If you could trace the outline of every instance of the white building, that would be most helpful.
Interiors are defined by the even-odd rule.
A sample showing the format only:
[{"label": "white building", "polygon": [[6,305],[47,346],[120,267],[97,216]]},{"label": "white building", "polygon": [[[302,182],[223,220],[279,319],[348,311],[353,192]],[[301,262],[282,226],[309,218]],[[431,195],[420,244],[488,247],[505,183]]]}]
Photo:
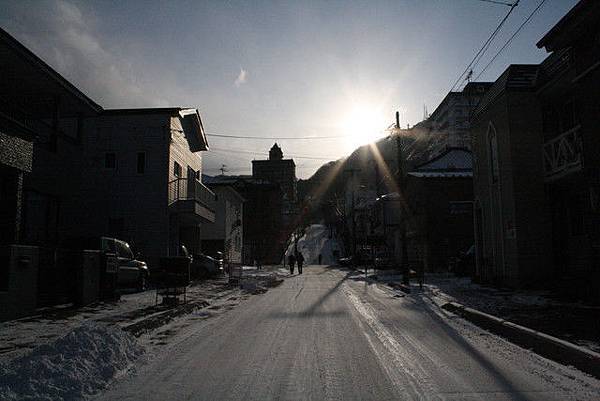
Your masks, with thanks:
[{"label": "white building", "polygon": [[192,252],[201,252],[201,224],[215,222],[215,194],[201,183],[202,169],[201,152],[209,149],[199,112],[195,109],[166,108],[105,110],[100,116],[89,121],[82,139],[85,151],[85,162],[81,167],[86,178],[83,182],[80,193],[86,200],[80,211],[80,218],[73,222],[73,233],[89,236],[113,236],[127,241],[140,252],[151,268],[158,267],[158,257],[176,253],[179,244],[183,244]]}]

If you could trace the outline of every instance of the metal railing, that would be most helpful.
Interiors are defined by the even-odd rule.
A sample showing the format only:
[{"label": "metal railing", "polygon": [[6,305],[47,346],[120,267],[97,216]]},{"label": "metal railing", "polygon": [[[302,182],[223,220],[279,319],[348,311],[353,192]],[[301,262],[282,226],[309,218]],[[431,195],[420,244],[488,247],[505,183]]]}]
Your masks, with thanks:
[{"label": "metal railing", "polygon": [[561,134],[556,137],[545,142],[543,146],[544,168],[546,182],[563,176],[572,172],[581,170],[583,166],[583,147],[580,129],[579,125]]},{"label": "metal railing", "polygon": [[170,181],[168,185],[168,200],[169,204],[182,200],[194,200],[208,209],[214,212],[216,208],[216,195],[208,188],[196,179],[178,178],[177,179]]}]

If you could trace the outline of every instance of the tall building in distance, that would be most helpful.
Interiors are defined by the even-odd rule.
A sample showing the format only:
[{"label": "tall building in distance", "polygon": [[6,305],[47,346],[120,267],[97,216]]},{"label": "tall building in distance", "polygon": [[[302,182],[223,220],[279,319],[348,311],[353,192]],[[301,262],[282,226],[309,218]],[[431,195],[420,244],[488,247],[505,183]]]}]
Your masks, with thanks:
[{"label": "tall building in distance", "polygon": [[269,182],[279,184],[283,192],[284,202],[291,205],[297,203],[297,188],[296,167],[293,159],[284,159],[282,150],[276,142],[270,150],[268,160],[256,160],[252,161],[252,177],[255,179],[269,181]]},{"label": "tall building in distance", "polygon": [[449,92],[440,104],[428,118],[427,124],[434,135],[447,135],[447,147],[451,147],[471,148],[471,139],[469,134],[470,122],[473,112],[483,96],[491,86],[492,82],[471,82],[466,85],[462,91],[456,92]]}]

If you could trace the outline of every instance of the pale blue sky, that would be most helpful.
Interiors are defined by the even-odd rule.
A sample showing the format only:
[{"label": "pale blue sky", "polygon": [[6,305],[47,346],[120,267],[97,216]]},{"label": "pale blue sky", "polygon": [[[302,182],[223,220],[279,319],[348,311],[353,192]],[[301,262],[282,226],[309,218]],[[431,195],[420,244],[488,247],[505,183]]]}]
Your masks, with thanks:
[{"label": "pale blue sky", "polygon": [[[10,1],[0,0],[0,25],[104,107],[194,106],[201,111],[207,132],[235,135],[264,136],[330,136],[349,135],[350,139],[336,139],[301,141],[280,140],[284,153],[336,159],[347,154],[358,144],[377,137],[392,120],[395,109],[401,110],[402,125],[417,123],[423,117],[423,104],[432,112],[478,49],[508,10],[505,6],[475,0],[351,1],[231,2],[227,1],[88,1],[66,0]],[[480,80],[493,80],[511,63],[537,63],[546,56],[534,44],[578,1],[574,0],[548,0],[542,8]],[[227,152],[221,149],[267,152],[273,141],[263,140],[225,139],[208,137],[213,150],[205,158],[205,173],[215,174],[222,163],[228,164],[231,174],[250,173],[250,160],[264,156]],[[474,72],[478,71],[538,4],[540,0],[521,0],[499,36]],[[322,161],[296,158],[299,177],[308,177]]]}]

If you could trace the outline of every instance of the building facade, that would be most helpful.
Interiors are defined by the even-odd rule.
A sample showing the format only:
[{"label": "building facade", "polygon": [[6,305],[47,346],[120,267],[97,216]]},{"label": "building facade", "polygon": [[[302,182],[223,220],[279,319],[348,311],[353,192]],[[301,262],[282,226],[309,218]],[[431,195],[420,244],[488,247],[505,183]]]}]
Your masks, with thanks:
[{"label": "building facade", "polygon": [[[473,212],[472,155],[467,148],[450,148],[432,159],[415,167],[407,173],[401,196],[397,191],[378,197],[375,206],[375,233],[382,238],[384,251],[394,262],[396,266],[400,266],[403,259],[403,248],[407,249],[406,260],[412,269],[423,269],[427,271],[447,271],[450,257],[457,256],[461,251],[465,251],[474,244],[473,231]],[[402,246],[402,241],[406,241],[406,247]]]},{"label": "building facade", "polygon": [[475,112],[472,124],[473,146],[475,161],[475,178],[474,183],[475,201],[476,263],[476,276],[483,281],[511,286],[530,286],[548,279],[548,244],[543,234],[546,228],[547,218],[543,205],[545,200],[542,176],[542,140],[539,128],[541,124],[540,108],[535,95],[535,85],[538,69],[537,65],[511,65],[494,84]]},{"label": "building facade", "polygon": [[431,135],[441,135],[446,137],[446,143],[448,147],[456,147],[471,148],[471,142],[469,133],[470,125],[470,121],[474,110],[487,90],[491,87],[492,83],[488,82],[471,82],[464,86],[463,91],[449,92],[446,96],[425,122],[424,126],[429,130]]},{"label": "building facade", "polygon": [[218,176],[216,181],[204,180],[208,187],[215,193],[217,200],[215,214],[216,212],[215,222],[203,224],[200,234],[202,241],[202,252],[211,256],[215,256],[217,252],[221,252],[226,262],[238,265],[242,263],[243,247],[243,206],[245,199],[229,184],[218,183]]},{"label": "building facade", "polygon": [[595,302],[600,304],[600,139],[598,135],[600,124],[600,2],[585,0],[580,2],[551,29],[536,45],[541,48],[545,48],[551,55],[541,64],[537,91],[542,117],[541,131],[543,143],[543,178],[549,219],[552,227],[550,240],[552,249],[554,283],[560,283],[560,291]]},{"label": "building facade", "polygon": [[511,65],[496,81],[476,110],[472,129],[476,163],[475,173],[477,270],[481,280],[515,286],[542,286],[597,302],[600,291],[600,266],[598,260],[600,248],[600,210],[598,203],[600,141],[597,134],[600,117],[600,76],[599,41],[600,3],[582,0],[537,44],[552,53],[539,65]]},{"label": "building facade", "polygon": [[[3,186],[20,188],[21,198],[9,200],[17,206],[19,224],[12,230],[1,230],[22,244],[49,246],[56,246],[73,218],[72,211],[83,202],[75,195],[83,177],[79,166],[82,161],[83,146],[82,137],[86,121],[98,115],[103,109],[66,80],[43,61],[4,31],[0,29],[0,56],[2,60],[0,75],[0,108],[2,115],[3,139],[2,153],[13,170],[30,171],[30,173],[3,180]],[[15,129],[23,133],[19,136],[14,136]]]},{"label": "building facade", "polygon": [[79,209],[80,216],[71,228],[71,234],[84,236],[99,235],[113,236],[128,241],[146,260],[150,268],[158,267],[158,257],[176,254],[180,245],[185,245],[191,253],[198,253],[202,250],[200,233],[203,223],[213,223],[215,219],[216,195],[201,183],[202,162],[201,152],[208,148],[201,119],[196,109],[172,108],[154,109],[130,109],[106,110],[97,118],[90,122],[85,139],[85,162],[81,167],[86,178],[80,188],[81,195],[87,199],[87,207]]}]

